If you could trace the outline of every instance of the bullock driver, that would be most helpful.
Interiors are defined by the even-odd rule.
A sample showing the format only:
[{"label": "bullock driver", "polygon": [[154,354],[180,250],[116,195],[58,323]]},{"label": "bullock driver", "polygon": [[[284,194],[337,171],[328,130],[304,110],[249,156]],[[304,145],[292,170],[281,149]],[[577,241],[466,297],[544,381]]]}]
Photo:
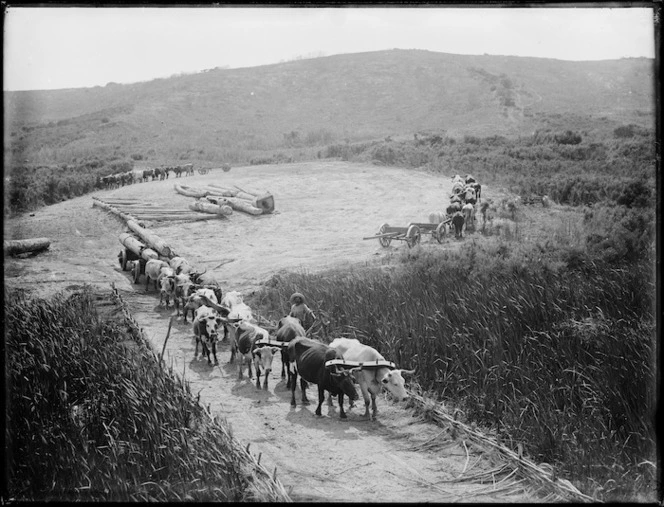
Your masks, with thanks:
[{"label": "bullock driver", "polygon": [[315,322],[315,316],[312,310],[306,305],[304,296],[300,293],[296,292],[291,295],[290,299],[291,307],[290,316],[299,319],[303,327],[307,329]]}]

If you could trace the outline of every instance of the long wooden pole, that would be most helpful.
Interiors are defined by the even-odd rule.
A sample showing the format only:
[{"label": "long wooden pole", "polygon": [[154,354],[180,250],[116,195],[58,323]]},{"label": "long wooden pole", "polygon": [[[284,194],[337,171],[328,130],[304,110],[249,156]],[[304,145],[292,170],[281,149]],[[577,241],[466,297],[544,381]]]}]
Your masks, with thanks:
[{"label": "long wooden pole", "polygon": [[152,248],[158,252],[161,255],[165,257],[170,258],[175,255],[171,248],[157,235],[140,226],[135,220],[127,220],[127,226]]},{"label": "long wooden pole", "polygon": [[119,237],[120,243],[128,249],[140,257],[146,260],[154,259],[158,259],[159,256],[157,252],[147,247],[142,243],[135,238],[129,233],[122,233]]}]

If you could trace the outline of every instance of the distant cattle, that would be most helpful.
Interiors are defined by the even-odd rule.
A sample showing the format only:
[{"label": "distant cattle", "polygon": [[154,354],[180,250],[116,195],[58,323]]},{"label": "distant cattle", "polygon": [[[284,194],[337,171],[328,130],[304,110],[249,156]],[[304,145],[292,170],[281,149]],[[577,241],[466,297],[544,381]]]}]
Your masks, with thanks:
[{"label": "distant cattle", "polygon": [[146,182],[147,182],[149,178],[152,179],[154,179],[154,170],[152,169],[144,169],[142,173],[143,181]]},{"label": "distant cattle", "polygon": [[182,167],[180,166],[175,166],[172,168],[175,175],[175,177],[180,177],[182,173]]},{"label": "distant cattle", "polygon": [[[403,374],[412,375],[415,370],[407,370],[391,369],[385,366],[374,368],[357,367],[350,370],[359,385],[364,399],[365,407],[365,418],[376,418],[377,413],[376,397],[383,387],[398,401],[405,401],[409,396],[404,385]],[[349,361],[368,363],[374,361],[383,361],[384,357],[375,349],[367,345],[360,343],[357,339],[337,338],[331,342],[330,346],[342,354],[343,358]],[[372,414],[369,413],[369,405],[371,401]]]},{"label": "distant cattle", "polygon": [[182,166],[181,167],[182,170],[185,174],[185,176],[189,176],[194,174],[193,164],[191,163],[190,163]]},{"label": "distant cattle", "polygon": [[465,220],[463,214],[459,211],[454,213],[452,220],[452,224],[455,230],[455,238],[461,238],[463,234],[463,228]]},{"label": "distant cattle", "polygon": [[330,360],[343,358],[340,352],[318,341],[303,337],[299,337],[290,342],[288,346],[288,352],[291,363],[295,365],[293,381],[291,385],[291,406],[296,406],[295,395],[295,388],[298,373],[301,378],[300,384],[302,392],[302,404],[309,404],[306,394],[307,382],[315,383],[318,387],[318,405],[314,414],[321,416],[321,407],[324,400],[324,391],[327,390],[332,395],[338,396],[340,418],[347,418],[343,405],[343,398],[345,394],[352,402],[358,398],[351,373],[337,366],[326,367],[325,363]]}]

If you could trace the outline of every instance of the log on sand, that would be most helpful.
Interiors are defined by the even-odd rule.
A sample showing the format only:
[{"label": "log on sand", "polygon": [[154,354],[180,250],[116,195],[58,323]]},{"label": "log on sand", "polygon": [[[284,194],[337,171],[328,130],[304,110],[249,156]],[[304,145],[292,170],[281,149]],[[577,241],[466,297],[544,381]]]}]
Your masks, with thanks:
[{"label": "log on sand", "polygon": [[231,214],[233,210],[231,206],[225,203],[218,203],[214,204],[210,202],[204,201],[202,199],[188,205],[191,210],[220,215],[223,216],[227,216]]},{"label": "log on sand", "polygon": [[20,240],[4,240],[3,248],[5,255],[15,255],[25,253],[42,251],[49,248],[50,244],[50,239],[43,237],[38,238],[32,238]]},{"label": "log on sand", "polygon": [[217,204],[222,205],[226,205],[230,206],[233,210],[240,211],[250,214],[255,215],[259,215],[263,214],[263,210],[254,206],[248,201],[241,199],[229,197],[219,196],[207,196],[206,199],[211,202]]},{"label": "log on sand", "polygon": [[206,196],[208,192],[202,189],[188,186],[177,183],[174,183],[174,189],[179,193],[186,196],[192,197],[201,198]]},{"label": "log on sand", "polygon": [[221,192],[212,192],[207,195],[220,195],[228,197],[233,197],[246,200],[254,207],[262,209],[262,213],[270,213],[274,211],[274,198],[270,192],[242,189],[238,187],[235,189],[230,189],[214,183],[210,183],[208,188],[212,187],[213,191],[220,188]]},{"label": "log on sand", "polygon": [[163,221],[190,221],[209,220],[214,218],[211,214],[197,213],[191,213],[189,214],[165,215],[159,214],[161,215],[140,215],[141,220],[146,221],[152,222]]},{"label": "log on sand", "polygon": [[129,214],[124,213],[113,206],[108,204],[93,196],[93,206],[97,206],[110,212],[118,216],[126,221],[132,220],[137,221],[135,217]]},{"label": "log on sand", "polygon": [[139,241],[129,233],[122,233],[119,237],[120,243],[124,245],[128,250],[130,250],[138,256],[146,260],[154,259],[158,259],[159,256],[157,252],[148,247]]},{"label": "log on sand", "polygon": [[160,237],[153,233],[142,227],[134,220],[127,220],[127,226],[143,240],[148,245],[164,257],[170,258],[176,255],[173,251]]}]

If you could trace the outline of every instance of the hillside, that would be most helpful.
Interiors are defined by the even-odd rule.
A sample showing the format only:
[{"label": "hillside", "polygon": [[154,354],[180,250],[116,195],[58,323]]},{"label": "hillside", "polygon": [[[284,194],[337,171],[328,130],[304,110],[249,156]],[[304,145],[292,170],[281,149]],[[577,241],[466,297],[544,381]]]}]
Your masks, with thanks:
[{"label": "hillside", "polygon": [[241,160],[241,153],[288,148],[305,148],[337,142],[412,135],[421,130],[446,131],[449,136],[530,134],[538,127],[568,125],[582,129],[611,128],[631,122],[651,128],[654,115],[654,61],[645,58],[594,62],[574,62],[537,58],[453,55],[419,50],[394,50],[332,56],[243,69],[222,69],[126,85],[110,83],[103,87],[46,91],[5,92],[5,161],[11,164],[27,160],[33,163],[63,162],[98,155],[138,156],[159,163],[172,160],[229,161]]}]

